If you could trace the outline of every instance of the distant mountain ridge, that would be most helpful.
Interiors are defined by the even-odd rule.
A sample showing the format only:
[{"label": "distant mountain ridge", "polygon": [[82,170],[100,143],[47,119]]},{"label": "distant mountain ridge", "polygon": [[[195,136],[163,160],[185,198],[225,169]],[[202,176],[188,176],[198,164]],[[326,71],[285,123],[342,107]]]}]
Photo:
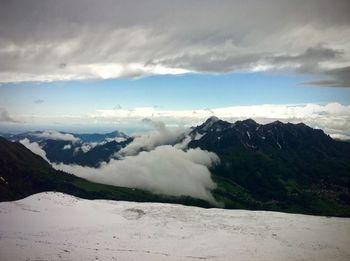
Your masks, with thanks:
[{"label": "distant mountain ridge", "polygon": [[[59,133],[65,135],[71,135],[76,138],[80,140],[80,142],[97,142],[110,141],[111,139],[122,138],[126,139],[130,137],[123,132],[116,130],[115,131],[101,134],[102,133],[84,133],[82,134],[70,132],[56,131],[53,132],[55,133]],[[24,132],[16,134],[6,133],[1,133],[1,136],[5,137],[7,139],[14,141],[19,141],[19,140],[27,138],[28,139],[32,142],[36,142],[40,141],[44,139],[61,140],[65,140],[63,139],[57,138],[53,138],[53,136],[46,135],[46,138],[43,134],[52,132],[49,130],[45,131],[32,131]]]},{"label": "distant mountain ridge", "polygon": [[190,133],[192,139],[188,145],[191,148],[199,148],[214,152],[220,157],[221,163],[212,173],[214,179],[219,186],[215,193],[218,199],[224,201],[227,207],[239,207],[255,209],[273,209],[285,211],[320,214],[336,213],[338,215],[350,215],[350,144],[346,142],[336,141],[319,129],[314,129],[302,123],[297,124],[285,123],[278,121],[266,124],[259,124],[250,119],[231,123],[212,117],[202,124],[192,129]]},{"label": "distant mountain ridge", "polygon": [[46,153],[46,157],[53,163],[75,164],[79,165],[93,167],[98,167],[101,162],[108,162],[113,155],[128,144],[134,139],[124,133],[119,131],[115,131],[103,134],[96,133],[90,134],[78,134],[66,132],[48,131],[36,131],[34,132],[26,132],[18,134],[3,134],[1,135],[9,140],[18,142],[27,139],[31,142],[37,142]]},{"label": "distant mountain ridge", "polygon": [[326,134],[320,129],[314,129],[302,123],[296,124],[288,123],[284,123],[277,121],[266,124],[259,124],[251,119],[231,123],[219,119],[215,117],[211,117],[204,123],[192,129],[190,135],[194,137],[199,134],[201,138],[196,139],[191,142],[190,147],[195,147],[199,146],[203,147],[207,146],[211,148],[219,145],[221,148],[232,145],[232,143],[243,145],[248,148],[257,149],[268,144],[281,150],[284,146],[296,148],[302,146],[309,145],[315,142],[322,144],[322,146],[332,144],[341,144],[334,141],[330,136]]},{"label": "distant mountain ridge", "polygon": [[73,135],[77,137],[84,142],[97,142],[110,141],[110,140],[118,138],[127,139],[129,138],[129,136],[122,132],[117,130],[114,131],[109,133],[99,134],[101,133],[83,134],[74,134],[73,132]]}]

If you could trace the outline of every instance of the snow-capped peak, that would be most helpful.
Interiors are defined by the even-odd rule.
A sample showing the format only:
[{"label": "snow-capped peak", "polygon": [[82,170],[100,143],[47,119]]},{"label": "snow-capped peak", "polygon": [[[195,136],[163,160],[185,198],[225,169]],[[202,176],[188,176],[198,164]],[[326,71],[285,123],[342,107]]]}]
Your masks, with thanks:
[{"label": "snow-capped peak", "polygon": [[206,131],[210,128],[211,128],[213,124],[220,120],[220,119],[215,116],[212,116],[206,120],[203,124],[201,129],[205,131]]}]

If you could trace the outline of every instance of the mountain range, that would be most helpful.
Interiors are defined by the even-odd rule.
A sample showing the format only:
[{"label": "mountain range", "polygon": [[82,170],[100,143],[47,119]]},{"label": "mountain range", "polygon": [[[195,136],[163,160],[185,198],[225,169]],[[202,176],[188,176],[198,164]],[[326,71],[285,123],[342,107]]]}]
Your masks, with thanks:
[{"label": "mountain range", "polygon": [[219,186],[215,192],[216,198],[224,202],[226,207],[233,208],[263,209],[329,215],[350,215],[350,143],[334,140],[320,129],[314,129],[302,123],[296,124],[289,123],[285,124],[279,121],[261,125],[250,119],[231,123],[212,117],[202,124],[192,129],[190,134],[192,139],[188,146],[193,149],[197,147],[214,152],[220,157],[221,164],[211,172],[215,181]]},{"label": "mountain range", "polygon": [[[259,124],[250,119],[232,123],[212,117],[200,125],[192,128],[187,137],[189,141],[188,148],[199,148],[216,153],[221,163],[211,169],[212,178],[218,187],[211,192],[216,200],[223,203],[224,207],[234,209],[271,210],[296,213],[336,216],[350,216],[350,143],[335,140],[321,130],[312,128],[302,123],[294,124],[277,121],[267,124]],[[48,163],[25,148],[21,144],[0,139],[1,159],[0,171],[2,191],[1,200],[8,200],[20,198],[37,192],[54,190],[88,198],[102,198],[141,201],[174,202],[209,207],[209,203],[188,197],[179,198],[156,195],[146,191],[96,184],[53,169]],[[119,132],[104,135],[100,134],[72,134],[77,140],[68,140],[43,139],[42,135],[32,134],[2,135],[15,142],[25,139],[38,143],[45,151],[48,159],[53,162],[97,167],[101,161],[107,161],[118,151],[132,142],[133,138]],[[84,152],[80,147],[94,142],[98,144]],[[7,185],[3,180],[14,185]]]}]

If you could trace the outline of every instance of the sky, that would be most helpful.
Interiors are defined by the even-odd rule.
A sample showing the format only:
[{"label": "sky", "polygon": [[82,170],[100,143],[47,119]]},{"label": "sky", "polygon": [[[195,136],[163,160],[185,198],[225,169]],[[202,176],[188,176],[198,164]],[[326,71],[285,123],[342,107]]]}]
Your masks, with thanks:
[{"label": "sky", "polygon": [[315,128],[321,128],[335,137],[350,138],[350,1],[334,0],[285,1],[281,0],[216,1],[202,0],[177,1],[157,0],[148,1],[36,0],[3,0],[0,5],[0,132],[16,132],[28,130],[49,129],[77,132],[104,132],[118,129],[130,132],[145,128],[142,118],[150,118],[163,121],[168,125],[196,125],[213,115],[231,121],[247,118],[252,118],[262,123],[278,120],[294,122],[304,122]]}]

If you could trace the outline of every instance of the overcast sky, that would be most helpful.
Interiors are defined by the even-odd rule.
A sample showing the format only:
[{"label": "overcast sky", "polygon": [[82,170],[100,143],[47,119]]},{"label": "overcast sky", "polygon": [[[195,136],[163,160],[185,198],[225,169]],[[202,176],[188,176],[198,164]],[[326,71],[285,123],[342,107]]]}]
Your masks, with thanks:
[{"label": "overcast sky", "polygon": [[[278,118],[285,120],[307,121],[314,126],[320,121],[319,125],[341,134],[348,133],[350,93],[350,0],[268,1],[204,1],[174,1],[158,0],[150,1],[34,0],[12,1],[2,0],[0,7],[0,130],[12,130],[45,126],[60,128],[73,125],[118,127],[127,122],[130,126],[144,116],[162,118],[169,124],[195,124],[213,112],[231,119],[247,117],[258,117],[261,121]],[[265,111],[266,115],[246,114],[247,110],[259,110],[267,104],[276,105],[279,111]],[[321,106],[329,114],[321,119],[323,113],[311,119],[310,106]],[[287,113],[291,105],[303,108],[304,113],[292,116]],[[330,108],[335,105],[341,108],[341,118]],[[201,109],[211,113],[200,113]],[[228,111],[235,116],[227,116]]]}]

